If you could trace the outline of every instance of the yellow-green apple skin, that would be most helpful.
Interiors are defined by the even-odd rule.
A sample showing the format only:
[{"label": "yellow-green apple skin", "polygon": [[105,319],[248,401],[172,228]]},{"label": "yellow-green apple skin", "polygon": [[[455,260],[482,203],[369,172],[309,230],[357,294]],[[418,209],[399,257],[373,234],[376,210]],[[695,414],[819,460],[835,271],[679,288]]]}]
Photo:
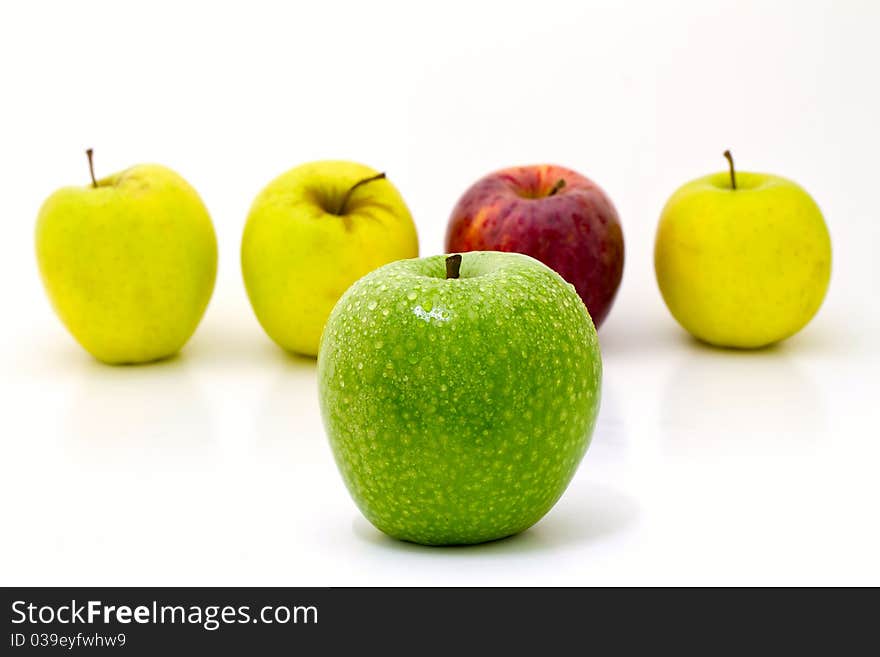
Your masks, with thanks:
[{"label": "yellow-green apple skin", "polygon": [[392,261],[418,257],[418,237],[410,212],[398,191],[387,179],[373,180],[354,189],[343,209],[339,210],[347,192],[357,183],[379,174],[376,170],[361,164],[345,161],[319,161],[298,166],[276,178],[257,196],[249,212],[241,244],[241,262],[244,281],[254,311],[265,332],[286,351],[316,357],[323,327],[335,303],[352,283],[373,270]]},{"label": "yellow-green apple skin", "polygon": [[52,194],[40,208],[36,228],[36,253],[42,280],[55,311],[74,338],[97,359],[109,364],[134,364],[157,360],[176,354],[196,330],[212,295],[217,270],[217,242],[210,215],[196,191],[178,174],[164,166],[149,164],[133,167],[83,187],[65,187]]},{"label": "yellow-green apple skin", "polygon": [[717,346],[740,348],[759,348],[788,338],[804,327],[818,311],[828,288],[832,259],[829,233],[819,207],[805,190],[788,179],[768,174],[737,172],[734,190],[728,172],[706,176],[685,184],[672,195],[662,212],[655,242],[655,272],[664,301],[677,321],[698,339]]}]

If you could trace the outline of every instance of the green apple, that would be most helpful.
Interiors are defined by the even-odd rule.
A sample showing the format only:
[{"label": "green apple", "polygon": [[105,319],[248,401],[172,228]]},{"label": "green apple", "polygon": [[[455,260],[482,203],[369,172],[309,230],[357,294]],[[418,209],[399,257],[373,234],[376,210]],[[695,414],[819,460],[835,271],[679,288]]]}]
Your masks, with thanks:
[{"label": "green apple", "polygon": [[655,270],[661,293],[674,318],[695,337],[713,345],[741,348],[757,348],[785,339],[802,329],[818,311],[828,288],[831,268],[831,242],[822,213],[808,193],[792,181],[770,174],[736,172],[728,151],[729,172],[713,174],[685,184],[674,193],[662,211],[655,243]]},{"label": "green apple", "polygon": [[399,539],[431,545],[480,543],[515,534],[536,523],[562,495],[588,446],[599,407],[601,362],[595,328],[576,290],[552,270],[533,258],[516,253],[470,252],[462,255],[404,260],[384,266],[356,282],[337,303],[327,323],[317,362],[322,415],[335,458],[347,487],[364,515],[380,530]]},{"label": "green apple", "polygon": [[345,290],[360,277],[388,262],[418,256],[418,238],[410,212],[396,189],[383,175],[365,165],[344,161],[320,161],[299,166],[278,177],[259,194],[251,207],[241,243],[241,262],[244,281],[254,311],[265,332],[283,349],[309,356],[316,356],[322,330],[333,306]]},{"label": "green apple", "polygon": [[166,167],[151,164],[135,166],[100,180],[95,180],[91,150],[87,151],[92,183],[82,187],[65,187],[52,194],[40,208],[36,229],[36,252],[41,277],[55,311],[74,338],[97,359],[110,364],[139,363],[157,360],[175,354],[193,334],[212,295],[217,265],[217,243],[211,219],[197,192],[180,176]]}]

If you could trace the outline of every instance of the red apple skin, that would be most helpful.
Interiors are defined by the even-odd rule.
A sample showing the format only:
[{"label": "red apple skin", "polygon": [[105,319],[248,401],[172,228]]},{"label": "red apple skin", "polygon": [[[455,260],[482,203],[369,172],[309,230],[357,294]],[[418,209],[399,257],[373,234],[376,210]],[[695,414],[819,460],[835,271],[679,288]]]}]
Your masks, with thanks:
[{"label": "red apple skin", "polygon": [[[470,187],[459,200],[450,217],[446,237],[446,252],[451,253],[486,250],[517,252],[534,257],[553,269],[574,286],[598,328],[608,314],[621,282],[624,262],[624,241],[618,214],[610,199],[598,185],[579,173],[557,165],[531,165],[504,169],[485,176]],[[561,180],[565,184],[551,195]]]}]

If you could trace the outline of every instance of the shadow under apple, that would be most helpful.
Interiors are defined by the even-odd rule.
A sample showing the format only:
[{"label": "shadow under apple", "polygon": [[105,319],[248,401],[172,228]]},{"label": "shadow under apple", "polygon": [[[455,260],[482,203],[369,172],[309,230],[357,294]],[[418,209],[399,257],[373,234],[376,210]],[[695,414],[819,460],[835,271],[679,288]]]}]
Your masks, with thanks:
[{"label": "shadow under apple", "polygon": [[563,498],[547,515],[531,528],[519,534],[494,541],[473,545],[451,546],[426,546],[395,539],[384,534],[374,527],[362,516],[358,515],[353,522],[353,532],[363,542],[380,548],[425,555],[430,557],[500,555],[514,555],[574,548],[604,540],[624,531],[635,523],[639,513],[639,507],[633,498],[619,491],[603,485],[593,484],[582,488],[577,498],[567,500]]}]

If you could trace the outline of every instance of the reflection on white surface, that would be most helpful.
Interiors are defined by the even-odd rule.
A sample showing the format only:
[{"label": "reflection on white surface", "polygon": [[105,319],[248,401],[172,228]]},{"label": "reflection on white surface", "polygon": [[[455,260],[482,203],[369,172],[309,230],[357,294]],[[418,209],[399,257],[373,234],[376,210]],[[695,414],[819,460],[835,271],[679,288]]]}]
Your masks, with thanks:
[{"label": "reflection on white surface", "polygon": [[751,458],[756,454],[782,450],[811,450],[826,430],[825,410],[819,390],[806,372],[799,368],[790,356],[784,344],[756,351],[718,349],[685,337],[676,365],[663,388],[660,418],[664,437],[663,450],[681,457],[710,456],[714,459],[724,459],[733,456]]},{"label": "reflection on white surface", "polygon": [[592,458],[610,458],[621,457],[627,448],[627,425],[620,401],[616,383],[606,370],[603,376],[600,406],[590,445],[585,456],[585,460]]},{"label": "reflection on white surface", "polygon": [[198,465],[208,458],[214,447],[209,413],[191,372],[192,365],[184,355],[158,362],[136,366],[109,366],[93,361],[82,362],[70,399],[66,417],[65,446],[77,462],[126,467],[147,467],[158,461],[165,467],[177,468]]},{"label": "reflection on white surface", "polygon": [[326,464],[332,460],[320,416],[316,379],[316,359],[286,353],[278,348],[272,367],[273,376],[254,412],[254,444],[256,455],[262,461],[295,473],[299,468],[316,463]]}]

